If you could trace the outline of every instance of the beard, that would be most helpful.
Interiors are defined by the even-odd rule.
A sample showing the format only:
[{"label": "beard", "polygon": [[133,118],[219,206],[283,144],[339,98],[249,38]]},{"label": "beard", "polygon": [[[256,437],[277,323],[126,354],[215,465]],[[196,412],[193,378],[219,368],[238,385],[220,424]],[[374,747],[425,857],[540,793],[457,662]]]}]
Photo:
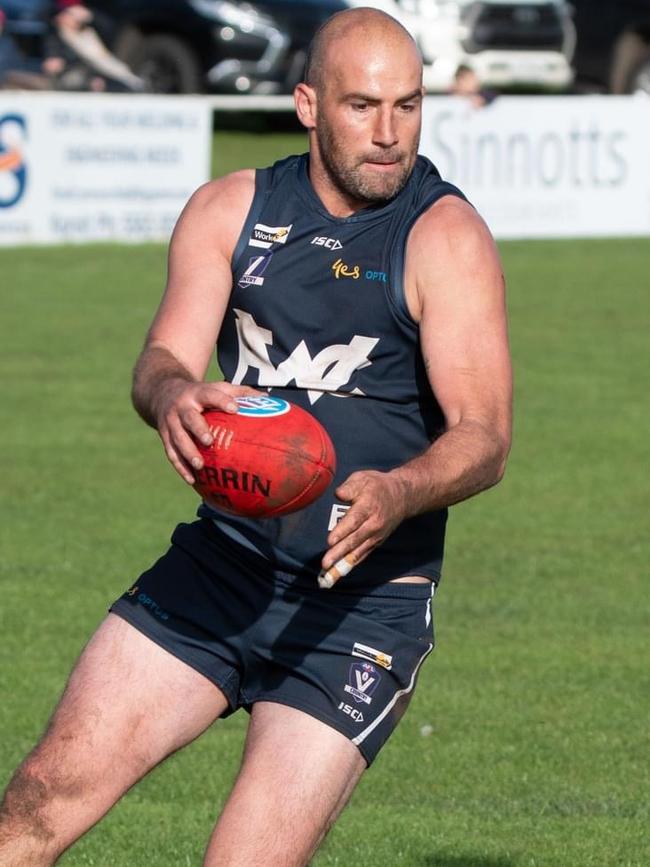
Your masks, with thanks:
[{"label": "beard", "polygon": [[[321,116],[316,131],[321,159],[330,180],[338,190],[355,200],[368,204],[378,204],[387,202],[399,193],[405,186],[413,168],[417,152],[417,141],[409,153],[402,150],[390,150],[351,156],[337,137],[333,127],[325,118]],[[365,167],[365,163],[372,162],[396,163],[393,172],[375,172]]]}]

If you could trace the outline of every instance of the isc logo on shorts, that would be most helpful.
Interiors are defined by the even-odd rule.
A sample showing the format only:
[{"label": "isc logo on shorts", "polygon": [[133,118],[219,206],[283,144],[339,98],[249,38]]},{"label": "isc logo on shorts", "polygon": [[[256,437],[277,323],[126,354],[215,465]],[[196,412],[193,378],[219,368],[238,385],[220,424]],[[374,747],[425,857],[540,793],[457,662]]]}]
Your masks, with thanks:
[{"label": "isc logo on shorts", "polygon": [[235,399],[239,407],[238,414],[242,416],[253,417],[269,417],[282,415],[290,411],[290,404],[286,401],[279,398],[262,396],[258,397],[240,397]]},{"label": "isc logo on shorts", "polygon": [[344,702],[340,702],[337,709],[349,716],[356,722],[360,723],[364,721],[363,713],[359,710],[355,708]]}]

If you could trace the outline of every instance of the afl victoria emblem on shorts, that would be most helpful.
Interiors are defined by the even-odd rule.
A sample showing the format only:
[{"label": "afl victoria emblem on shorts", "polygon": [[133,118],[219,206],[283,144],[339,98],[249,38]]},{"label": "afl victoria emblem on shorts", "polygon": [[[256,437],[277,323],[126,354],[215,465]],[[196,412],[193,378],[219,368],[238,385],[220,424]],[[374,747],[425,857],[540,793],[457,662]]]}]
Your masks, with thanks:
[{"label": "afl victoria emblem on shorts", "polygon": [[351,663],[349,673],[349,683],[345,685],[344,691],[352,696],[356,702],[361,703],[362,702],[369,705],[372,701],[371,697],[381,679],[381,676],[375,667],[369,663]]}]

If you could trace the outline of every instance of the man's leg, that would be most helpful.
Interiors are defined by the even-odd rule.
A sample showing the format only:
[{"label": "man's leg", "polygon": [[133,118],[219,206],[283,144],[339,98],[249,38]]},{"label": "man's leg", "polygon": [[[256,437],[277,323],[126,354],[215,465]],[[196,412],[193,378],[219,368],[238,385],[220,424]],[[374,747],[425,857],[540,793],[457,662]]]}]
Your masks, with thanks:
[{"label": "man's leg", "polygon": [[304,867],[349,798],[366,765],[358,749],[341,733],[299,710],[275,703],[259,702],[253,709],[242,765],[233,789],[214,831],[205,858],[204,867]]},{"label": "man's leg", "polygon": [[64,850],[96,823],[135,782],[171,753],[194,739],[224,711],[228,702],[216,686],[115,615],[109,614],[80,657],[44,737],[13,775],[0,810],[0,863],[5,867],[50,867]]}]

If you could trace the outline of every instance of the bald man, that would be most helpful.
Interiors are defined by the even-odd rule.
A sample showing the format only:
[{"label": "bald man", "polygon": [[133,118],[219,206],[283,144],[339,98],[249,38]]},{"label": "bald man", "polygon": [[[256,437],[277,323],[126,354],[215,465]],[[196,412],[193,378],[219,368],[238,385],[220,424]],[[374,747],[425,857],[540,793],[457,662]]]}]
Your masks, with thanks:
[{"label": "bald man", "polygon": [[[395,21],[379,11],[354,8],[332,17],[315,38],[303,82],[295,89],[296,112],[309,133],[309,151],[259,171],[240,171],[201,187],[190,199],[172,235],[167,286],[134,372],[133,401],[142,418],[159,432],[170,464],[189,485],[203,465],[195,443],[212,439],[201,412],[208,406],[235,413],[241,396],[266,413],[281,413],[287,399],[311,411],[327,427],[337,450],[339,468],[332,488],[311,506],[285,518],[252,521],[202,504],[197,520],[177,526],[168,552],[122,595],[82,654],[44,737],[15,774],[4,799],[0,825],[0,863],[5,867],[50,865],[143,775],[218,719],[242,707],[251,714],[241,768],[207,847],[204,865],[305,865],[407,708],[421,664],[433,648],[432,593],[440,578],[446,509],[500,480],[510,443],[510,374],[502,273],[491,237],[476,212],[418,151],[422,97],[420,57],[411,36]],[[215,342],[224,382],[203,382]]]}]

